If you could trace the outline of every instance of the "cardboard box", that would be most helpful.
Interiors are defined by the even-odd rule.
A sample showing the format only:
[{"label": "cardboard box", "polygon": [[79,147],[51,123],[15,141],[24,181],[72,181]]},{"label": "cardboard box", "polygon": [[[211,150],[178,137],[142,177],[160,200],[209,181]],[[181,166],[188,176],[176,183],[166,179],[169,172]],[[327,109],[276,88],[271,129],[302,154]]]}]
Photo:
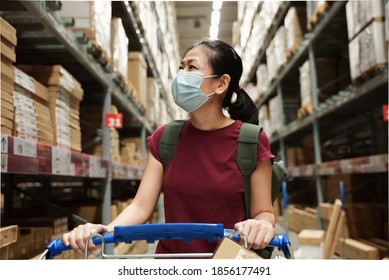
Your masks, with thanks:
[{"label": "cardboard box", "polygon": [[217,247],[214,252],[213,259],[262,259],[259,255],[243,246],[231,239],[227,237],[226,237],[221,240],[221,241]]},{"label": "cardboard box", "polygon": [[110,41],[111,37],[110,30],[111,32],[110,26],[111,22],[112,6],[111,1],[107,0],[100,1],[63,1],[60,10],[55,11],[56,15],[62,17],[71,17],[75,20],[73,30],[82,30],[86,32],[89,39],[100,49],[105,52],[107,58],[111,58]]},{"label": "cardboard box", "polygon": [[62,91],[66,91],[70,95],[71,95],[79,101],[81,101],[84,93],[80,83],[61,65],[24,65],[19,67],[20,69],[31,76],[40,83],[45,86],[51,91],[56,91],[60,87]]},{"label": "cardboard box", "polygon": [[14,66],[11,64],[5,63],[3,59],[1,62],[1,72],[2,76],[4,76],[8,78],[8,80],[13,81],[15,78],[14,70]]},{"label": "cardboard box", "polygon": [[14,90],[14,83],[13,79],[6,76],[2,74],[1,75],[1,90],[2,92],[6,92],[12,95]]},{"label": "cardboard box", "polygon": [[368,1],[348,1],[346,4],[346,11],[347,25],[348,37],[350,41],[369,23],[375,19],[384,18],[384,1],[378,0],[370,0]]},{"label": "cardboard box", "polygon": [[122,78],[124,79],[124,83],[127,84],[128,76],[128,47],[129,41],[124,29],[121,17],[120,18],[115,17],[111,19],[111,52],[112,56],[111,58],[112,62],[111,63],[114,71],[121,74]]},{"label": "cardboard box", "polygon": [[5,58],[5,61],[9,61],[11,64],[16,62],[16,58],[15,47],[9,46],[11,45],[6,44],[6,42],[1,42],[1,48],[0,50],[2,63]]},{"label": "cardboard box", "polygon": [[373,21],[356,36],[349,44],[349,55],[350,71],[351,79],[354,80],[367,73],[372,70],[376,66],[384,65],[387,61],[387,51],[385,41],[385,23],[382,21]]},{"label": "cardboard box", "polygon": [[13,129],[14,125],[13,121],[3,117],[1,117],[1,126],[11,129]]},{"label": "cardboard box", "polygon": [[307,22],[306,13],[306,9],[304,6],[298,7],[300,6],[291,6],[285,16],[284,23],[286,30],[287,35],[286,36],[286,40],[288,55],[289,58],[293,52],[299,47],[301,41],[302,41],[303,37],[306,32],[306,20]]},{"label": "cardboard box", "polygon": [[14,120],[14,115],[13,111],[10,110],[2,106],[1,107],[1,116],[10,120]]},{"label": "cardboard box", "polygon": [[32,248],[32,254],[37,254],[35,253],[43,252],[47,244],[51,241],[51,237],[53,233],[53,229],[50,227],[20,227],[21,232],[24,232],[25,234],[29,234],[31,235],[33,240],[31,250]]},{"label": "cardboard box", "polygon": [[22,228],[37,227],[49,227],[53,230],[52,234],[61,233],[59,232],[67,231],[68,229],[68,218],[65,216],[61,217],[31,217],[24,219],[17,219],[7,220],[4,222],[8,224],[10,223],[20,225],[18,226]]},{"label": "cardboard box", "polygon": [[33,236],[31,234],[27,234],[25,235],[19,235],[17,242],[14,243],[9,245],[8,259],[12,260],[27,259],[31,257],[33,240]]},{"label": "cardboard box", "polygon": [[0,229],[0,248],[7,246],[17,241],[18,235],[18,225],[10,225],[12,226],[2,227]]},{"label": "cardboard box", "polygon": [[130,81],[138,93],[139,95],[139,101],[145,108],[147,105],[147,65],[146,61],[141,52],[129,52],[128,57],[128,81]]},{"label": "cardboard box", "polygon": [[[2,99],[1,103],[1,107],[2,109],[6,109],[10,111],[10,112],[14,112],[15,110],[15,106],[14,108],[13,102],[8,102],[10,101],[4,100]],[[0,114],[3,116],[3,113]],[[12,119],[14,118],[10,118],[8,119]]]},{"label": "cardboard box", "polygon": [[335,252],[342,257],[346,259],[351,259],[372,260],[379,260],[380,258],[378,249],[374,247],[357,240],[349,238],[340,238],[336,244]]},{"label": "cardboard box", "polygon": [[13,131],[14,130],[7,127],[3,127],[5,126],[1,125],[1,134],[3,134],[7,135],[12,136],[14,135]]},{"label": "cardboard box", "polygon": [[5,18],[0,17],[0,35],[2,39],[2,41],[5,40],[9,42],[12,45],[16,46],[17,44],[16,29],[4,19]]},{"label": "cardboard box", "polygon": [[2,100],[9,102],[9,103],[13,103],[13,95],[11,93],[1,90],[1,100],[4,101]]}]

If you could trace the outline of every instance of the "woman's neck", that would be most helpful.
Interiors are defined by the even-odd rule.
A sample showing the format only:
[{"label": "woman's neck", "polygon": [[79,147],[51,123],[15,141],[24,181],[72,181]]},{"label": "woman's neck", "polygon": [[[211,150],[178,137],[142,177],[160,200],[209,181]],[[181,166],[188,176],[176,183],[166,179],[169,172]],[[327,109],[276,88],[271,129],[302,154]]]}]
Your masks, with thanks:
[{"label": "woman's neck", "polygon": [[227,126],[233,123],[234,121],[226,116],[221,112],[217,113],[215,112],[213,113],[208,111],[207,113],[203,113],[199,111],[191,113],[190,116],[192,125],[201,130],[213,130],[222,128]]}]

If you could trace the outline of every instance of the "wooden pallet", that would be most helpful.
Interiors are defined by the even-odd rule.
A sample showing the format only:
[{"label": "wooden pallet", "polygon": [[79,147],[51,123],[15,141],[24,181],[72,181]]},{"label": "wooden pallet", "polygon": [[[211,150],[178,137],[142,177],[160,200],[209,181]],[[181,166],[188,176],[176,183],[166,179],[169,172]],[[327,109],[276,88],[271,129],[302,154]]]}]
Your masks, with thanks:
[{"label": "wooden pallet", "polygon": [[309,103],[303,106],[298,109],[297,114],[298,118],[300,119],[305,117],[313,112],[313,106],[312,102],[309,102]]},{"label": "wooden pallet", "polygon": [[327,10],[328,10],[329,6],[329,2],[326,1],[318,6],[316,8],[312,14],[311,18],[308,20],[307,25],[307,29],[310,30],[314,27]]},{"label": "wooden pallet", "polygon": [[124,89],[127,89],[127,83],[122,73],[121,73],[117,71],[113,71],[113,74],[115,78],[115,80],[120,87]]},{"label": "wooden pallet", "polygon": [[81,28],[73,27],[70,29],[77,32],[83,32],[85,36],[84,40],[85,44],[89,44],[88,49],[89,53],[91,53],[94,58],[99,61],[99,63],[103,66],[112,65],[110,57],[109,57],[104,49],[96,42],[96,38],[94,33],[92,29],[86,28]]},{"label": "wooden pallet", "polygon": [[292,47],[287,50],[286,55],[287,61],[289,61],[298,48],[300,44],[301,40],[297,41],[299,42],[294,42],[292,46]]},{"label": "wooden pallet", "polygon": [[378,73],[387,67],[387,65],[385,64],[377,64],[364,72],[359,76],[353,79],[352,80],[352,84],[359,84],[365,82],[365,81],[370,79]]}]

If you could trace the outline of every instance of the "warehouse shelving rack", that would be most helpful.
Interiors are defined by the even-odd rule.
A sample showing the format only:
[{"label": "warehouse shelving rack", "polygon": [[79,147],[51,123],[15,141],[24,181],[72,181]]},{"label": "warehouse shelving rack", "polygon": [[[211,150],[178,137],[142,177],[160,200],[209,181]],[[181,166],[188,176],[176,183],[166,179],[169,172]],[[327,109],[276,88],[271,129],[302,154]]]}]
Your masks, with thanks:
[{"label": "warehouse shelving rack", "polygon": [[[108,64],[102,58],[95,55],[95,48],[86,40],[84,35],[79,32],[67,29],[65,20],[57,18],[52,11],[61,7],[60,1],[4,1],[0,10],[1,16],[14,25],[39,27],[39,31],[35,30],[18,32],[17,63],[28,64],[56,63],[64,66],[82,85],[85,92],[101,92],[94,95],[90,94],[86,98],[101,101],[102,117],[108,112],[111,104],[115,104],[123,115],[124,124],[129,123],[126,128],[141,134],[142,150],[145,154],[146,135],[152,133],[155,127],[145,116],[144,108],[140,107],[130,96],[126,88],[121,84]],[[127,167],[110,161],[110,138],[109,129],[105,128],[103,117],[102,128],[98,129],[103,145],[103,154],[102,158],[87,154],[72,151],[40,143],[36,143],[10,136],[2,135],[2,180],[5,184],[4,192],[5,198],[4,217],[12,218],[13,202],[13,192],[17,190],[25,195],[38,200],[41,204],[66,214],[71,219],[76,222],[86,222],[84,219],[65,210],[50,201],[50,180],[66,181],[83,180],[98,180],[102,187],[102,223],[108,223],[110,219],[113,180],[126,181],[140,181],[144,168]],[[174,113],[167,99],[167,91],[161,81],[159,72],[156,66],[147,41],[144,37],[142,24],[128,1],[113,1],[116,10],[112,13],[119,13],[123,21],[127,22],[126,29],[127,36],[132,39],[131,49],[142,52],[148,64],[148,74],[157,80],[161,97],[168,105],[169,118],[173,118]],[[26,189],[9,187],[19,182],[27,181],[43,181],[45,195],[38,196]],[[58,157],[64,152],[71,159],[70,168],[55,169],[53,162],[64,160]],[[31,154],[19,154],[15,148],[15,142],[31,150]],[[19,179],[14,179],[14,173]]]},{"label": "warehouse shelving rack", "polygon": [[[323,141],[321,141],[322,134],[329,132],[336,134],[337,121],[344,118],[359,121],[358,116],[367,113],[388,102],[388,76],[387,65],[376,70],[373,76],[351,84],[320,104],[318,102],[320,91],[318,87],[317,78],[316,58],[324,55],[331,56],[344,55],[348,53],[348,41],[342,38],[338,39],[338,47],[327,50],[320,46],[321,43],[326,44],[326,38],[337,32],[343,32],[342,37],[348,30],[338,31],[341,27],[346,28],[345,6],[348,1],[325,1],[328,7],[315,23],[311,29],[308,28],[301,42],[287,62],[280,70],[256,103],[259,108],[265,105],[275,96],[279,96],[282,101],[279,109],[281,113],[281,128],[275,133],[270,136],[272,148],[282,160],[287,162],[286,147],[294,144],[307,135],[313,135],[314,163],[287,168],[292,181],[301,180],[313,180],[316,190],[316,201],[317,205],[324,201],[322,185],[321,181],[323,177],[345,174],[368,174],[378,178],[375,184],[381,184],[383,179],[377,174],[388,174],[388,160],[387,149],[381,147],[377,148],[377,144],[372,144],[374,147],[370,154],[323,161],[322,156]],[[284,109],[287,86],[295,86],[296,70],[305,60],[309,60],[311,68],[311,81],[313,89],[313,111],[302,118],[288,119],[286,115],[287,108]],[[283,1],[271,25],[255,59],[249,70],[247,75],[242,77],[242,85],[245,86],[252,82],[256,82],[256,73],[258,66],[266,61],[266,50],[278,29],[282,25],[286,13],[291,6],[306,6],[307,21],[313,13],[312,1]],[[377,137],[386,137],[384,132],[378,133],[373,124],[374,120],[367,123]],[[355,130],[364,130],[365,123],[358,122],[350,126]],[[385,203],[385,197],[378,186],[376,195]],[[318,218],[318,227],[322,226]]]}]

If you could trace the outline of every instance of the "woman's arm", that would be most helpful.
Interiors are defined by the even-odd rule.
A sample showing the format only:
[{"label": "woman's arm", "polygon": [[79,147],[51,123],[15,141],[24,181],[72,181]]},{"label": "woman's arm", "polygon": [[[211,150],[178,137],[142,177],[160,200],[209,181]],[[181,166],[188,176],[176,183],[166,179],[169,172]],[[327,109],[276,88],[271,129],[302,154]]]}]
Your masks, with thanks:
[{"label": "woman's arm", "polygon": [[[149,152],[146,167],[139,187],[136,195],[132,203],[127,207],[110,223],[106,227],[105,225],[88,223],[75,228],[71,231],[63,235],[63,241],[66,246],[70,246],[75,250],[81,252],[85,250],[85,242],[91,233],[98,233],[108,231],[113,231],[115,226],[120,225],[128,225],[145,223],[151,216],[155,208],[161,191],[163,175],[163,168],[161,163]],[[90,248],[92,251],[95,247],[91,241]]]},{"label": "woman's arm", "polygon": [[272,164],[270,159],[264,161],[257,165],[256,169],[251,176],[251,196],[250,209],[251,217],[245,221],[236,224],[235,228],[246,236],[248,240],[249,248],[257,249],[266,247],[270,242],[274,236],[275,232],[274,228],[275,222],[271,197]]},{"label": "woman's arm", "polygon": [[121,225],[142,224],[148,221],[155,208],[161,191],[163,175],[163,168],[161,163],[155,159],[153,155],[149,151],[148,155],[148,159],[144,173],[139,187],[135,197],[131,204],[122,211],[108,226],[109,231],[113,231],[113,228],[117,225]]}]

